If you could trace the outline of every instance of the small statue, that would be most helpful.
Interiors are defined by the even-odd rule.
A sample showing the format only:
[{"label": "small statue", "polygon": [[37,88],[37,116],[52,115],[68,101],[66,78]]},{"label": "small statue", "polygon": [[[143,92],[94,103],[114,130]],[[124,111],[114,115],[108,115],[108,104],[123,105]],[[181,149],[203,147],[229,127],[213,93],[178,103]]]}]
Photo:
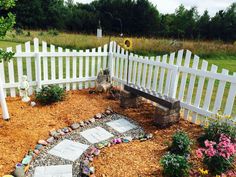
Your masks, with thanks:
[{"label": "small statue", "polygon": [[29,96],[28,95],[29,84],[27,80],[27,76],[23,75],[22,78],[22,80],[18,88],[20,91],[20,93],[22,97],[22,101],[25,102],[29,102],[30,100]]}]

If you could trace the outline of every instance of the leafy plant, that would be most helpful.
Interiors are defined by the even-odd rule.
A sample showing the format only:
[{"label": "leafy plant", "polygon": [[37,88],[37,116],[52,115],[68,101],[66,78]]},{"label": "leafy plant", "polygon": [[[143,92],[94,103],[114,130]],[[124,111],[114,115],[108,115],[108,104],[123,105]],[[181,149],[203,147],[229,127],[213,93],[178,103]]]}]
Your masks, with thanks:
[{"label": "leafy plant", "polygon": [[65,89],[61,88],[57,85],[49,85],[51,86],[43,87],[40,91],[36,92],[36,101],[40,102],[40,104],[45,105],[47,105],[64,100],[65,96]]},{"label": "leafy plant", "polygon": [[223,134],[221,134],[219,139],[218,141],[219,143],[212,141],[207,140],[204,142],[205,146],[204,148],[199,148],[196,152],[197,157],[199,158],[203,158],[203,162],[207,165],[208,169],[215,175],[217,174],[219,175],[225,172],[232,167],[233,161],[234,161],[234,157],[236,153],[236,143],[234,143],[230,140],[232,139]]},{"label": "leafy plant", "polygon": [[0,50],[0,63],[3,61],[10,61],[13,57],[15,53],[13,52],[7,52],[1,49]]},{"label": "leafy plant", "polygon": [[52,36],[56,36],[59,35],[59,31],[55,29],[52,29],[48,31],[48,34]]},{"label": "leafy plant", "polygon": [[189,153],[190,149],[191,142],[187,134],[187,133],[180,131],[178,132],[177,132],[173,135],[172,139],[172,143],[170,149],[171,152],[177,154],[181,155],[185,155],[185,154]]},{"label": "leafy plant", "polygon": [[188,176],[190,167],[190,165],[186,158],[183,156],[178,155],[174,154],[168,153],[166,154],[162,157],[160,162],[163,167],[164,171],[163,170],[164,176],[169,177],[181,177]]},{"label": "leafy plant", "polygon": [[233,142],[236,138],[236,127],[234,123],[233,124],[230,116],[222,115],[221,116],[218,112],[214,117],[209,119],[209,125],[205,127],[204,134],[198,138],[198,142],[199,142],[201,146],[204,146],[204,142],[207,140],[217,142],[218,144],[221,134],[224,134],[231,138],[231,139]]}]

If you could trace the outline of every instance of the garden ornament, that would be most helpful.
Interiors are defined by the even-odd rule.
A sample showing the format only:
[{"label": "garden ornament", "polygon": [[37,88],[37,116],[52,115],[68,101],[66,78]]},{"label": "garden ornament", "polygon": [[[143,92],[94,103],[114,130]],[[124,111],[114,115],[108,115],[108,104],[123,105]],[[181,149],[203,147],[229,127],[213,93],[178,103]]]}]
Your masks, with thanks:
[{"label": "garden ornament", "polygon": [[29,96],[28,95],[29,84],[27,80],[27,76],[23,75],[22,78],[22,80],[18,88],[19,88],[20,92],[20,93],[22,96],[22,101],[25,102],[29,102],[30,100]]}]

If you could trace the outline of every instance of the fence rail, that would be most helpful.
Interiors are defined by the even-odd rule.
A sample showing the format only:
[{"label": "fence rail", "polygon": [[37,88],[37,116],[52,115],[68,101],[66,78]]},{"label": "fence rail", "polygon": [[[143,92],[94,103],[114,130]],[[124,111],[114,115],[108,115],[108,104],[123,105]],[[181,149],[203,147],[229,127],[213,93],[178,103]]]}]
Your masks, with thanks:
[{"label": "fence rail", "polygon": [[5,95],[9,95],[15,97],[18,93],[18,86],[21,79],[22,75],[27,75],[30,86],[30,95],[35,88],[40,88],[44,85],[55,84],[59,84],[60,87],[64,87],[68,90],[72,90],[93,87],[95,86],[95,80],[98,73],[101,69],[109,68],[111,73],[112,78],[115,83],[120,84],[131,83],[143,88],[174,98],[179,99],[184,112],[184,118],[189,120],[195,123],[203,120],[203,116],[210,116],[216,113],[220,108],[225,115],[236,114],[235,98],[236,94],[236,73],[230,76],[228,70],[223,69],[221,73],[217,73],[218,67],[214,65],[210,65],[210,70],[208,70],[208,62],[204,60],[200,60],[198,56],[193,54],[189,51],[180,50],[176,53],[172,53],[167,55],[153,57],[141,56],[126,51],[115,42],[110,43],[98,48],[90,50],[82,50],[76,51],[50,45],[43,41],[40,46],[38,38],[35,38],[32,44],[28,42],[23,45],[18,45],[15,50],[8,47],[6,51],[15,51],[14,59],[7,63],[0,63],[0,77],[3,82],[3,87]]}]

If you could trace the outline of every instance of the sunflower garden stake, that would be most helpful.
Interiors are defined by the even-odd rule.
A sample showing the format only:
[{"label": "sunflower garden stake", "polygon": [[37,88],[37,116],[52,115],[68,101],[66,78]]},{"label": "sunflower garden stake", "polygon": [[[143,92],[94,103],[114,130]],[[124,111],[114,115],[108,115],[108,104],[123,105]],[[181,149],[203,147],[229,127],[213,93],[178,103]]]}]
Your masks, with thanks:
[{"label": "sunflower garden stake", "polygon": [[129,73],[129,61],[130,49],[132,49],[132,40],[127,38],[124,40],[124,44],[123,44],[125,49],[128,51],[128,56],[127,60],[128,58],[127,71],[127,86],[129,83],[129,76],[130,78]]}]

